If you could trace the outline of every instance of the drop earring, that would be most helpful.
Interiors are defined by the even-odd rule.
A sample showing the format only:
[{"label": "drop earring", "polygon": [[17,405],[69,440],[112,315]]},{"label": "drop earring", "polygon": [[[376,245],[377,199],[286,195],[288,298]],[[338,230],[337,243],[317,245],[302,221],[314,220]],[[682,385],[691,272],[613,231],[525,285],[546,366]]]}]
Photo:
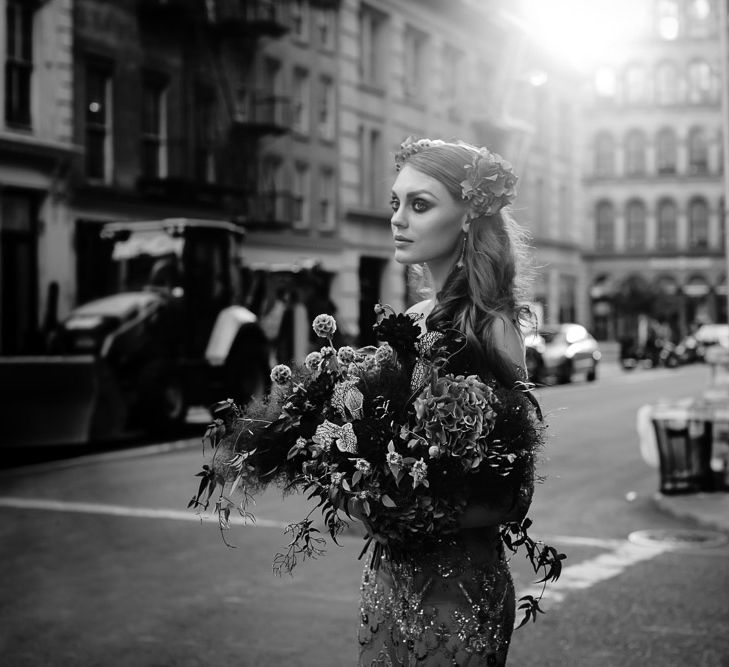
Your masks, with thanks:
[{"label": "drop earring", "polygon": [[464,230],[462,248],[460,256],[455,266],[460,269],[463,268],[466,249],[467,239],[467,235],[468,237],[467,231]]}]

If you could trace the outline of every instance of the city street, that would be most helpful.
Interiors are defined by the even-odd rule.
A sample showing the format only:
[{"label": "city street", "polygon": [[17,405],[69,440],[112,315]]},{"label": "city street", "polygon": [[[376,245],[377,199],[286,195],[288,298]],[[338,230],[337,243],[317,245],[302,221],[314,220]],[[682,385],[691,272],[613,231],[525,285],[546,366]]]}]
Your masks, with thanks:
[{"label": "city street", "polygon": [[[331,667],[355,664],[361,535],[353,528],[322,559],[299,564],[292,577],[272,575],[271,559],[285,542],[282,526],[302,517],[303,499],[268,491],[255,506],[256,525],[235,526],[225,536],[235,548],[226,548],[213,521],[202,521],[185,506],[197,487],[194,475],[203,463],[199,438],[9,469],[0,472],[0,558],[3,564],[0,591],[0,656],[8,667],[45,665],[194,666],[209,665]],[[653,501],[659,474],[639,457],[635,413],[642,404],[696,393],[709,382],[709,368],[699,365],[675,369],[623,371],[607,366],[597,382],[546,388],[538,392],[550,429],[541,469],[546,481],[537,487],[530,516],[535,521],[530,533],[568,554],[561,580],[549,586],[538,621],[515,632],[509,664],[546,667],[684,667],[729,667],[729,548],[725,546],[669,549],[667,545],[642,546],[626,539],[638,530],[696,528],[693,524],[663,514]],[[532,580],[523,554],[512,559],[518,596],[531,590]]]}]

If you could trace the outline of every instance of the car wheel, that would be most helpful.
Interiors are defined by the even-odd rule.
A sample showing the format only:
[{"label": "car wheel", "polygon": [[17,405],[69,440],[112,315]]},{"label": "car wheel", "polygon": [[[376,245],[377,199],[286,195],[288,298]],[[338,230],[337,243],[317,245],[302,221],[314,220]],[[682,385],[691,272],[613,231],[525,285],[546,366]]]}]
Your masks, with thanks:
[{"label": "car wheel", "polygon": [[587,374],[586,379],[589,382],[594,382],[597,378],[597,374],[598,362],[595,361],[591,369]]},{"label": "car wheel", "polygon": [[558,381],[560,384],[564,384],[571,383],[572,379],[572,364],[570,360],[566,360],[563,365],[559,372]]}]

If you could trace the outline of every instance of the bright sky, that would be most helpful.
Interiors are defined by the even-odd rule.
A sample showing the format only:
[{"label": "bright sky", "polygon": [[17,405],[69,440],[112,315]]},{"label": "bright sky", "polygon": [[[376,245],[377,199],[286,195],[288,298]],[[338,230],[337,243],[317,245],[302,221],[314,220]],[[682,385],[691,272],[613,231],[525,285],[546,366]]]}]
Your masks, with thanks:
[{"label": "bright sky", "polygon": [[609,59],[610,49],[639,29],[645,18],[639,7],[651,4],[624,0],[523,0],[533,37],[541,42],[558,57],[567,61],[580,68],[591,68]]}]

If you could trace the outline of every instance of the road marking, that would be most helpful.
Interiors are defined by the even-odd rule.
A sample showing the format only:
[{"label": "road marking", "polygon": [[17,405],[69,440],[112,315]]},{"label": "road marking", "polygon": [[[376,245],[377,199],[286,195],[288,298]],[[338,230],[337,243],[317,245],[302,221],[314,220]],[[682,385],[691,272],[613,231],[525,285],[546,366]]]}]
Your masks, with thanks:
[{"label": "road marking", "polygon": [[[611,541],[615,543],[611,550],[595,557],[563,568],[560,578],[555,582],[549,582],[543,594],[543,600],[550,605],[560,604],[564,599],[567,593],[573,591],[585,590],[603,581],[616,577],[633,565],[653,558],[672,549],[663,545],[650,546],[636,545],[626,540]],[[542,594],[542,585],[532,585],[524,589],[517,590],[518,596],[528,595],[537,596]],[[556,543],[561,538],[555,538]]]},{"label": "road marking", "polygon": [[[58,500],[12,497],[0,497],[0,507],[50,511],[70,512],[151,519],[162,519],[203,522],[208,521],[217,523],[217,517],[213,512],[197,513],[192,510],[180,510],[132,507],[106,504],[62,501]],[[247,521],[232,511],[230,519],[230,524],[239,525],[278,528],[284,529],[289,523],[257,517],[254,521]]]},{"label": "road marking", "polygon": [[[548,584],[542,598],[550,606],[560,604],[569,592],[584,590],[600,582],[616,577],[633,565],[653,558],[672,549],[668,546],[659,544],[654,546],[636,545],[626,540],[557,535],[547,541],[560,544],[595,547],[608,550],[598,556],[563,568],[560,579]],[[218,522],[215,513],[196,513],[192,511],[135,507],[85,502],[76,502],[48,499],[11,497],[0,497],[0,507],[48,511],[70,512],[149,519],[160,519],[203,522]],[[288,526],[285,522],[256,517],[255,522],[247,521],[233,512],[230,524],[283,529]],[[524,589],[518,588],[518,596],[528,595],[539,596],[542,592],[542,585],[530,585]]]}]

